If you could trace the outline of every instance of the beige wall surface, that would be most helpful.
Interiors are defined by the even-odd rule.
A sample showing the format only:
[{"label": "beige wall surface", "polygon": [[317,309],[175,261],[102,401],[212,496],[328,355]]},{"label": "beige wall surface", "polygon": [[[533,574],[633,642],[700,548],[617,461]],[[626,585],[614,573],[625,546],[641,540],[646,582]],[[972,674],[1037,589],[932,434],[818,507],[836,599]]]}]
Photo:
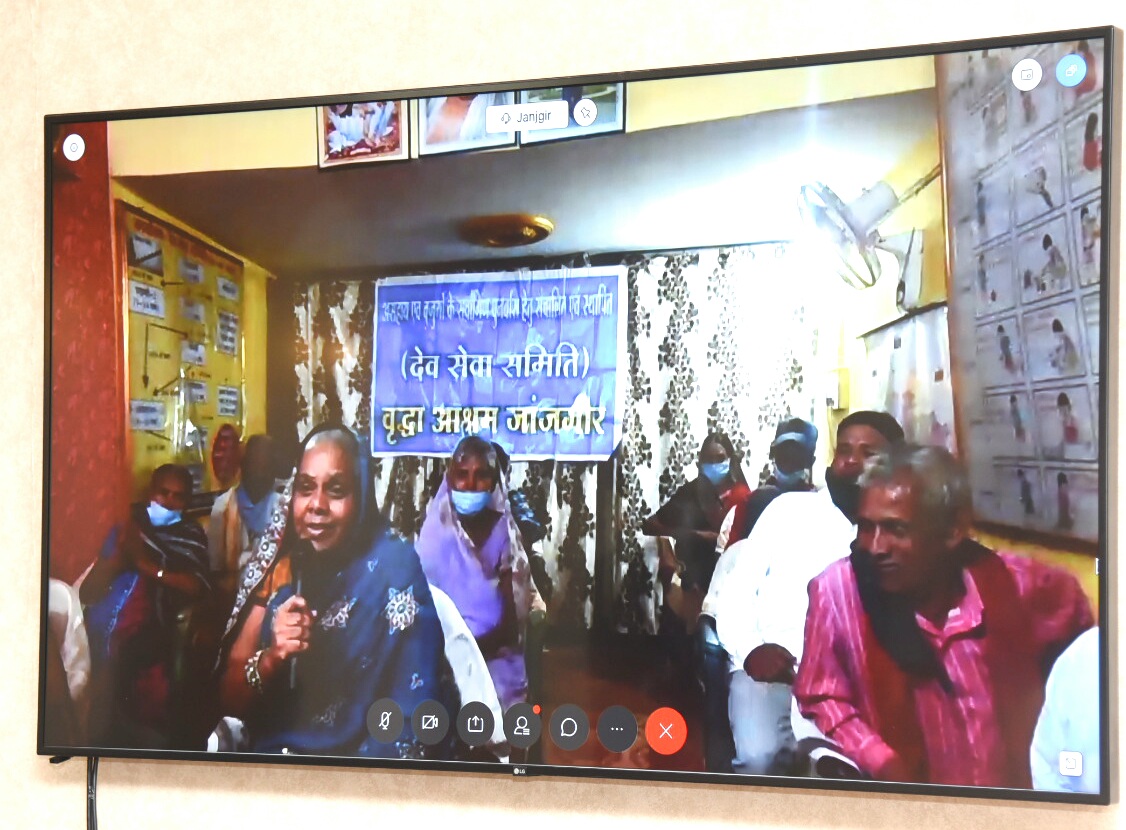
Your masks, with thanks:
[{"label": "beige wall surface", "polygon": [[[574,0],[566,5],[450,0],[316,4],[303,2],[233,3],[229,0],[84,2],[4,0],[0,53],[5,118],[0,121],[0,188],[7,210],[0,228],[1,329],[4,333],[3,386],[9,392],[0,503],[5,507],[3,670],[0,675],[1,824],[6,827],[78,828],[84,825],[84,765],[80,760],[56,768],[34,754],[39,614],[42,435],[43,170],[42,117],[45,113],[208,103],[545,77],[809,54],[1108,24],[1126,26],[1126,5],[1117,0],[1065,3],[869,0],[773,3],[664,0]],[[105,761],[99,791],[101,826],[181,828],[274,827],[565,827],[577,822],[618,828],[753,826],[787,828],[1038,828],[1118,827],[1126,816],[1121,807],[1077,808],[932,797],[870,796],[779,789],[385,772],[248,765]],[[1110,365],[1113,424],[1118,408],[1121,367],[1116,359]],[[1117,428],[1112,430],[1112,482],[1121,466]],[[1121,279],[1117,264],[1111,277],[1114,327]],[[1124,510],[1119,488],[1112,484],[1110,499],[1114,515]],[[1112,517],[1111,558],[1115,560],[1119,537]],[[1110,589],[1121,603],[1121,577]],[[1107,235],[1122,242],[1121,223]]]}]

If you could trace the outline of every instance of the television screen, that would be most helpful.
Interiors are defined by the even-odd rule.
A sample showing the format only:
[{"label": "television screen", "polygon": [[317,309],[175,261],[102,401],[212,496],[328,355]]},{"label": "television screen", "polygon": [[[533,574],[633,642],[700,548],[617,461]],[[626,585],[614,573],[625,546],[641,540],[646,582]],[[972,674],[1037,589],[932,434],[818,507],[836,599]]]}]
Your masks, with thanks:
[{"label": "television screen", "polygon": [[56,116],[46,118],[46,454],[38,752],[42,754],[259,761],[657,779],[1108,803],[1106,417],[1107,308],[1115,30],[1102,29],[765,62],[409,91],[355,92],[295,101]]}]

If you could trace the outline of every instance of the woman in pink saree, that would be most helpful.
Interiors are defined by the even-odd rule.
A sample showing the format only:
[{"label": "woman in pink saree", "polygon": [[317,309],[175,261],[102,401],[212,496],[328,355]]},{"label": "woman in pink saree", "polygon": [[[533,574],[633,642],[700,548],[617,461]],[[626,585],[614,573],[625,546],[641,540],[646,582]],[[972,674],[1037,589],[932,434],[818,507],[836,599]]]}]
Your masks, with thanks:
[{"label": "woman in pink saree", "polygon": [[416,547],[428,581],[449,595],[472,632],[485,659],[503,709],[526,699],[528,683],[523,649],[528,617],[533,607],[544,607],[532,584],[530,566],[508,499],[493,446],[475,435],[464,438],[454,450],[446,474],[434,499],[430,502]]}]

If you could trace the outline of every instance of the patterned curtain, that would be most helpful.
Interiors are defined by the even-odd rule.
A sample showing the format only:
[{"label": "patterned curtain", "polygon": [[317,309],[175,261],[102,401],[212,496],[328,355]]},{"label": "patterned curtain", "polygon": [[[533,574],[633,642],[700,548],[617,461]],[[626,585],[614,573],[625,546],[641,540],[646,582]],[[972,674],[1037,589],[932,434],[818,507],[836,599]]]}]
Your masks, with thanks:
[{"label": "patterned curtain", "polygon": [[695,463],[700,444],[709,432],[723,431],[731,438],[751,486],[767,475],[769,446],[779,420],[792,415],[814,420],[814,395],[805,377],[816,356],[816,329],[807,318],[800,263],[785,245],[771,243],[644,258],[630,267],[627,338],[629,371],[625,434],[618,473],[620,552],[619,563],[618,628],[630,632],[655,632],[659,597],[654,578],[657,558],[655,541],[640,533],[641,522],[697,473]]},{"label": "patterned curtain", "polygon": [[[791,414],[810,418],[814,402],[802,375],[814,356],[815,331],[806,319],[801,293],[791,287],[797,266],[785,245],[769,244],[628,259],[628,374],[623,375],[625,438],[616,459],[618,548],[614,592],[619,630],[650,633],[656,629],[655,543],[640,533],[640,522],[694,475],[698,446],[708,432],[722,429],[731,436],[752,484],[766,470],[768,447],[778,420]],[[299,436],[323,420],[338,419],[364,437],[369,436],[374,282],[351,281],[301,284],[294,289],[294,321],[297,344],[295,372]],[[593,463],[513,462],[510,486],[522,491],[548,531],[540,547],[555,588],[550,617],[558,627],[589,627],[592,616],[597,466]],[[375,462],[376,492],[393,529],[408,538],[415,538],[446,467],[443,459],[403,457]]]}]

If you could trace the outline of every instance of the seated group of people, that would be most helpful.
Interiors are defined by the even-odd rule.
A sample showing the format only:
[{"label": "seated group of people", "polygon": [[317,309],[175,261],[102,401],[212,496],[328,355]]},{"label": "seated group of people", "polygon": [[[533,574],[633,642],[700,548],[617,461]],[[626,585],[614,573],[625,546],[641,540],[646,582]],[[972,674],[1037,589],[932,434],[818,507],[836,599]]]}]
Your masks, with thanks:
[{"label": "seated group of people", "polygon": [[[492,707],[497,725],[484,758],[505,757],[501,711],[527,698],[528,684],[523,648],[530,620],[543,609],[495,446],[477,437],[464,438],[451,456],[444,481],[428,509],[417,545],[392,534],[377,507],[368,453],[352,431],[323,425],[305,437],[291,482],[274,478],[273,443],[267,436],[252,436],[243,451],[241,483],[217,499],[207,529],[185,515],[193,479],[184,467],[168,464],[153,472],[147,500],[108,536],[99,557],[78,586],[90,658],[86,724],[75,744],[152,749],[242,749],[251,751],[403,758],[482,758],[458,744],[454,730],[437,742],[418,740],[410,715],[424,701],[437,701],[453,716],[465,702],[476,699]],[[395,700],[406,716],[403,731],[394,742],[377,742],[365,722],[372,703],[385,698]]]},{"label": "seated group of people", "polygon": [[[809,485],[817,430],[796,418],[781,424],[771,453],[776,469],[766,485],[750,492],[725,437],[710,436],[700,451],[700,475],[644,524],[646,531],[675,537],[676,557],[662,559],[659,576],[686,629],[698,626],[727,652],[726,678],[705,680],[707,706],[725,705],[730,732],[719,739],[709,730],[706,752],[709,771],[760,774],[821,774],[918,783],[1098,791],[1098,634],[1089,602],[1074,576],[1028,557],[989,550],[971,538],[972,498],[966,471],[945,448],[907,444],[900,425],[888,413],[860,411],[841,420],[824,490]],[[1065,770],[1065,758],[1080,753],[1082,774]]]},{"label": "seated group of people", "polygon": [[[810,484],[818,431],[800,418],[781,423],[771,451],[774,467],[764,486],[749,488],[730,440],[710,435],[699,452],[700,474],[643,524],[644,532],[674,538],[657,571],[672,610],[661,617],[664,633],[710,632],[726,652],[722,688],[708,691],[727,712],[728,741],[706,741],[708,771],[765,774],[811,773],[940,784],[1091,790],[1098,789],[1098,636],[1089,602],[1073,576],[1028,557],[989,550],[971,538],[972,500],[966,472],[947,450],[906,444],[900,425],[886,413],[861,411],[841,421],[823,490]],[[239,748],[252,751],[409,758],[479,758],[452,734],[426,743],[414,733],[410,715],[422,702],[435,701],[452,714],[471,699],[487,703],[495,714],[489,758],[506,756],[501,713],[529,696],[525,649],[531,623],[544,609],[528,549],[536,527],[506,486],[507,461],[500,448],[472,435],[458,443],[414,545],[390,532],[377,507],[368,453],[353,432],[323,425],[305,437],[291,482],[275,483],[270,438],[256,435],[245,446],[240,484],[215,502],[207,532],[184,514],[193,486],[186,468],[166,464],[153,473],[148,496],[110,536],[77,591],[51,583],[51,631],[71,693],[85,686],[85,726],[75,728],[73,744],[155,749]],[[365,720],[372,703],[389,697],[407,717],[395,742],[376,741]],[[1080,753],[1082,775],[1064,774],[1060,753]],[[89,672],[78,667],[82,632],[88,637]],[[56,605],[67,619],[55,626]]]}]

